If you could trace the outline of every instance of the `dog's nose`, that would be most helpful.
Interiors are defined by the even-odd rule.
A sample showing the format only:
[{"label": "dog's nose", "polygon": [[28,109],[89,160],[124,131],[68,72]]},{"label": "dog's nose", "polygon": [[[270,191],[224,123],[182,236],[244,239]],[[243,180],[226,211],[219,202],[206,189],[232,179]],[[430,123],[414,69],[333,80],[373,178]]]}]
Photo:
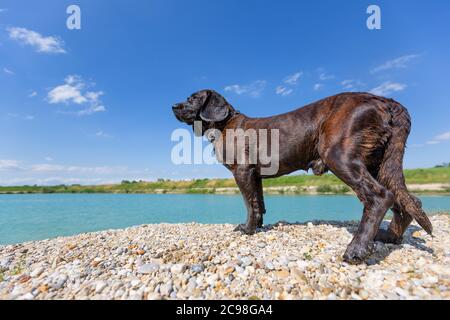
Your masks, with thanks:
[{"label": "dog's nose", "polygon": [[178,103],[172,106],[173,111],[174,110],[179,109],[181,108],[181,104]]}]

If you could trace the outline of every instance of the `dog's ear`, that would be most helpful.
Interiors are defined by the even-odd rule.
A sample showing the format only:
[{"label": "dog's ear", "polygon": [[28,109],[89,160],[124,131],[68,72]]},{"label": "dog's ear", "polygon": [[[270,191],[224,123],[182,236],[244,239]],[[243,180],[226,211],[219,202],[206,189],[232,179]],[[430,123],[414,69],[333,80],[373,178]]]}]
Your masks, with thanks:
[{"label": "dog's ear", "polygon": [[230,112],[230,106],[226,100],[219,94],[213,91],[209,91],[207,99],[205,103],[202,107],[200,113],[200,118],[207,122],[220,122],[224,120],[229,116]]}]

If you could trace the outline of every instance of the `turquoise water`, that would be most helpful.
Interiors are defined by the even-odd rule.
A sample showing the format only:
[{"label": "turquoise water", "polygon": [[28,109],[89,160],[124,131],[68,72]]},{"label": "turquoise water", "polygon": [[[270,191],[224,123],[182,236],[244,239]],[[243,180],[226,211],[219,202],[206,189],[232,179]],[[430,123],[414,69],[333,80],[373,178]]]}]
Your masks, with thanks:
[{"label": "turquoise water", "polygon": [[[245,208],[240,195],[145,195],[91,194],[48,194],[46,195],[0,195],[0,244],[8,244],[102,230],[121,228],[143,224],[167,222],[172,223],[198,222],[203,223],[231,223],[235,224],[244,222],[246,217]],[[358,200],[351,196],[272,196],[266,195],[267,212],[264,223],[272,223],[282,220],[293,222],[302,222],[316,219],[325,220],[347,220],[360,219],[362,207]],[[442,210],[450,210],[450,196],[422,196],[422,201],[427,212],[434,212]]]}]

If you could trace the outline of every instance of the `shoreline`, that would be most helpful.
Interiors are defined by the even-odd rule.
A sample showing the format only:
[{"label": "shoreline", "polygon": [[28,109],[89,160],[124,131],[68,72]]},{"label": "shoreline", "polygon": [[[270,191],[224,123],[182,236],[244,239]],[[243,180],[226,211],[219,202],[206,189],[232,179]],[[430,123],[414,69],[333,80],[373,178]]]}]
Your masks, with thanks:
[{"label": "shoreline", "polygon": [[[64,192],[37,192],[7,191],[9,192],[0,191],[0,195],[35,194],[200,194],[223,195],[231,195],[240,194],[238,187],[221,187],[219,188],[193,188],[185,189],[181,188],[175,189],[154,189],[123,192],[112,191],[108,192],[99,191],[93,192],[74,192],[70,191]],[[284,186],[280,186],[264,187],[264,193],[270,195],[354,195],[354,192],[344,185],[301,186],[291,185]],[[409,191],[415,194],[422,195],[450,195],[450,184],[440,183],[431,183],[429,184],[408,184],[407,186]]]},{"label": "shoreline", "polygon": [[363,265],[354,266],[342,261],[342,255],[357,226],[357,222],[318,221],[296,224],[280,223],[267,226],[254,236],[246,236],[232,231],[235,225],[225,224],[212,225],[195,223],[183,224],[162,224],[144,225],[116,230],[109,230],[12,245],[0,246],[0,299],[406,299],[411,297],[421,299],[450,299],[450,222],[449,213],[430,216],[435,230],[433,239],[414,224],[407,230],[403,244],[399,245],[376,243],[376,250]]}]

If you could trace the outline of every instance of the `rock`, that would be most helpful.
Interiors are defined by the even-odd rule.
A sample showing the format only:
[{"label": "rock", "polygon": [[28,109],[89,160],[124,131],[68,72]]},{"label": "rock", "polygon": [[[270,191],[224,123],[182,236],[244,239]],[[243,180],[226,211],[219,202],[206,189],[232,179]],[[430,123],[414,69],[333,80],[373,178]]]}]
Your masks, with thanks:
[{"label": "rock", "polygon": [[152,263],[148,264],[144,264],[139,266],[137,270],[138,273],[145,274],[150,274],[155,272],[159,270],[160,269],[160,265],[155,263]]},{"label": "rock", "polygon": [[247,256],[241,258],[241,263],[242,261],[241,265],[244,267],[251,265],[253,262],[252,258],[251,258]]},{"label": "rock", "polygon": [[213,286],[218,279],[219,279],[219,276],[217,274],[213,274],[209,276],[206,280],[206,281],[209,286]]},{"label": "rock", "polygon": [[30,274],[31,277],[36,278],[34,277],[39,277],[45,270],[45,268],[43,267],[38,267],[34,269]]},{"label": "rock", "polygon": [[10,299],[15,299],[20,296],[24,294],[24,289],[21,285],[17,285],[15,286],[14,286],[10,293]]},{"label": "rock", "polygon": [[161,300],[162,298],[160,294],[154,293],[149,293],[147,296],[147,300]]},{"label": "rock", "polygon": [[274,265],[271,261],[267,261],[265,264],[265,268],[269,270],[273,270],[275,269]]},{"label": "rock", "polygon": [[26,293],[28,294],[22,295],[20,298],[19,296],[19,300],[34,300],[34,295],[31,293]]},{"label": "rock", "polygon": [[235,271],[235,267],[230,265],[225,265],[223,269],[223,274],[226,275],[227,275]]},{"label": "rock", "polygon": [[12,257],[5,257],[0,260],[0,272],[2,272],[8,270],[12,262]]},{"label": "rock", "polygon": [[68,278],[67,275],[58,273],[53,273],[49,278],[49,286],[56,290],[58,290],[62,288],[66,282]]},{"label": "rock", "polygon": [[133,288],[138,287],[141,283],[142,282],[138,279],[133,279],[130,283]]},{"label": "rock", "polygon": [[197,274],[203,272],[204,270],[204,266],[200,264],[195,264],[191,266],[191,271],[193,274]]},{"label": "rock", "polygon": [[262,242],[258,242],[257,245],[257,247],[261,248],[265,248],[266,247],[266,243]]},{"label": "rock", "polygon": [[117,290],[114,294],[114,298],[116,299],[120,299],[125,293],[125,291],[121,289]]},{"label": "rock", "polygon": [[360,290],[359,295],[363,300],[367,300],[369,297],[369,293],[365,290]]},{"label": "rock", "polygon": [[278,263],[283,266],[287,266],[289,262],[289,260],[286,256],[282,256],[278,259]]},{"label": "rock", "polygon": [[289,271],[285,270],[280,270],[282,271],[276,271],[275,274],[277,277],[283,279],[289,277],[290,274]]},{"label": "rock", "polygon": [[[122,277],[127,275],[132,271],[127,269],[121,269],[123,270],[119,270],[117,274],[118,274],[118,276]],[[139,268],[138,271],[139,273]]]},{"label": "rock", "polygon": [[118,247],[114,252],[115,255],[120,255],[127,251],[127,249],[122,247]]},{"label": "rock", "polygon": [[170,269],[171,273],[178,274],[185,273],[183,272],[187,269],[187,265],[185,264],[174,264]]},{"label": "rock", "polygon": [[143,298],[143,292],[137,292],[130,294],[128,300],[142,300]]},{"label": "rock", "polygon": [[161,285],[160,290],[160,294],[163,296],[169,296],[172,291],[173,291],[173,285],[172,281],[169,281],[168,283]]},{"label": "rock", "polygon": [[103,281],[99,281],[99,283],[98,281],[95,287],[95,293],[99,294],[107,287],[107,283]]},{"label": "rock", "polygon": [[297,262],[297,266],[299,270],[305,270],[309,265],[309,263],[307,261],[303,260],[298,260]]}]

